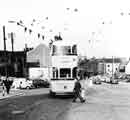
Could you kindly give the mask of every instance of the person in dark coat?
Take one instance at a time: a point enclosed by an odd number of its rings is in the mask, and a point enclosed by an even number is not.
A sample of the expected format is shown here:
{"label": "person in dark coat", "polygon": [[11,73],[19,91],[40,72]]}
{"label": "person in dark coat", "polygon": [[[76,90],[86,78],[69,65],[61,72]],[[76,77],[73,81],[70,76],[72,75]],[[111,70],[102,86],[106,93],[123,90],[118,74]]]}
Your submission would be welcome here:
{"label": "person in dark coat", "polygon": [[6,80],[3,81],[4,85],[6,87],[6,91],[8,95],[9,94],[11,86],[13,81],[10,81],[7,77]]}
{"label": "person in dark coat", "polygon": [[2,95],[5,96],[5,86],[3,80],[2,81]]}
{"label": "person in dark coat", "polygon": [[74,95],[73,102],[76,102],[76,99],[79,98],[81,102],[85,102],[85,101],[81,96],[81,89],[82,89],[81,85],[79,81],[79,79],[76,79],[75,85],[74,88]]}

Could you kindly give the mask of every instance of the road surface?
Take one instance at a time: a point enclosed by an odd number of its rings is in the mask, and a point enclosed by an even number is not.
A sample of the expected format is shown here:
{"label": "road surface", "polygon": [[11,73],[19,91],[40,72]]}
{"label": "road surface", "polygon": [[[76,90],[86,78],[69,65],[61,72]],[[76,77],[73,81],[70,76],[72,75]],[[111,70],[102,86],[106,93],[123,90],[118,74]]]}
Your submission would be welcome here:
{"label": "road surface", "polygon": [[86,93],[87,99],[86,103],[81,103],[78,99],[76,103],[72,103],[72,96],[58,96],[54,98],[49,97],[48,92],[50,91],[49,90],[45,88],[39,89],[27,90],[21,91],[25,93],[21,96],[12,97],[7,99],[0,100],[0,120],[129,120],[130,116],[130,84],[122,83],[118,85],[103,84],[101,85],[95,85],[88,89]]}

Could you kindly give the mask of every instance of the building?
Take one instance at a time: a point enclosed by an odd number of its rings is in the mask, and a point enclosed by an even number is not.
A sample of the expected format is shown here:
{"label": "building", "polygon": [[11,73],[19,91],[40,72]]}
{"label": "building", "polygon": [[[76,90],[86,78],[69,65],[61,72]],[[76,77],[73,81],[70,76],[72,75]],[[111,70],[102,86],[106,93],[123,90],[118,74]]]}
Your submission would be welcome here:
{"label": "building", "polygon": [[34,49],[28,52],[27,55],[27,63],[28,73],[28,77],[33,79],[34,78],[42,78],[46,76],[47,77],[51,76],[50,75],[51,65],[51,60],[50,51],[49,47],[44,44],[41,44],[39,45]]}
{"label": "building", "polygon": [[124,63],[126,60],[125,58],[103,58],[104,63],[105,67],[105,73],[108,74],[112,75],[113,74],[117,72],[120,72],[121,71],[121,67]]}
{"label": "building", "polygon": [[93,58],[89,59],[85,59],[80,61],[79,64],[79,70],[83,72],[80,73],[84,74],[82,76],[85,74],[93,75],[102,74],[107,74],[111,75],[115,73],[116,72],[120,72],[120,67],[122,63],[124,63],[125,60],[126,62],[125,58],[112,58],[114,59],[110,58],[102,58],[100,59]]}
{"label": "building", "polygon": [[102,60],[93,58],[91,59],[86,59],[79,61],[78,70],[79,68],[80,75],[86,77],[84,76],[88,76],[88,77],[92,75],[103,74],[104,74],[104,70],[105,72],[104,67],[104,62]]}
{"label": "building", "polygon": [[6,51],[0,51],[0,75],[4,76],[8,75],[6,76],[17,77],[25,77],[26,75],[26,55],[25,51],[13,51],[15,52],[8,51],[4,52]]}

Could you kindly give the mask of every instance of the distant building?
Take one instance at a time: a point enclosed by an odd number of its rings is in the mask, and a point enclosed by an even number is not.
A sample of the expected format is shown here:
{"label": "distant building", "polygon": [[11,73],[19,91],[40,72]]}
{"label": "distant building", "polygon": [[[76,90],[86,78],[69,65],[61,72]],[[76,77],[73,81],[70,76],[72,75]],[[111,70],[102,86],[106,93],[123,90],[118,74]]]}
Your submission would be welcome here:
{"label": "distant building", "polygon": [[114,74],[116,72],[120,72],[120,66],[125,60],[126,62],[125,58],[112,58],[114,59],[110,58],[105,58],[99,59],[94,58],[90,59],[86,59],[80,60],[79,67],[79,69],[83,75],[86,74],[92,75],[103,74],[108,74],[112,75],[112,73]]}
{"label": "distant building", "polygon": [[80,74],[82,77],[88,76],[88,77],[92,75],[103,74],[104,74],[104,62],[103,64],[102,60],[100,60],[93,58],[95,59],[86,59],[79,61],[78,70],[79,68]]}
{"label": "distant building", "polygon": [[104,58],[103,61],[104,61],[105,69],[105,73],[112,75],[113,74],[116,72],[120,72],[121,68],[121,65],[127,60],[124,58]]}
{"label": "distant building", "polygon": [[15,52],[8,51],[4,52],[6,51],[0,51],[0,75],[4,76],[6,75],[14,77],[22,77],[26,76],[26,55],[25,51],[13,51]]}

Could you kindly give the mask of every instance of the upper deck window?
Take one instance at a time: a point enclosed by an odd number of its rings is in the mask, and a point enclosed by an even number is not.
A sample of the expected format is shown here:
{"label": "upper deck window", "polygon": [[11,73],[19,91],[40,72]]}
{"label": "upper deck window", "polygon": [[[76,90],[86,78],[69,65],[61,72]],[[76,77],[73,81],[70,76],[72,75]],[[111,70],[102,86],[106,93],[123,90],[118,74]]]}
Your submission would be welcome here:
{"label": "upper deck window", "polygon": [[76,45],[70,46],[59,46],[53,45],[52,50],[52,55],[77,55],[77,46]]}

